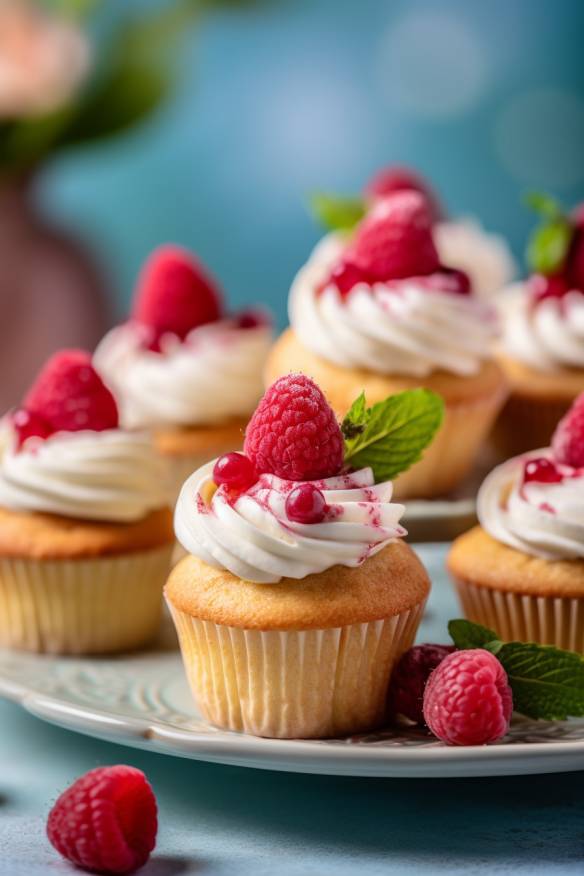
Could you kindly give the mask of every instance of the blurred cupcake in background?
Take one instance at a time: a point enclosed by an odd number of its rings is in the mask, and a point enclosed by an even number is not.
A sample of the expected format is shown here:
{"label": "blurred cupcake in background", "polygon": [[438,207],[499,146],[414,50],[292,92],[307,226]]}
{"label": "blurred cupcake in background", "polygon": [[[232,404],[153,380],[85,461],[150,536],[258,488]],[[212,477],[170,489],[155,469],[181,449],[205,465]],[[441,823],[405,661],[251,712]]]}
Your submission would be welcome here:
{"label": "blurred cupcake in background", "polygon": [[569,216],[551,199],[537,194],[530,201],[542,215],[542,222],[533,235],[528,248],[528,263],[533,273],[524,282],[515,284],[502,292],[498,299],[503,329],[499,360],[510,382],[511,394],[494,432],[496,447],[505,456],[548,445],[557,422],[584,388],[584,206],[580,206]]}
{"label": "blurred cupcake in background", "polygon": [[473,293],[471,280],[464,272],[443,264],[434,239],[435,201],[410,188],[379,199],[350,234],[338,232],[327,235],[318,245],[292,284],[289,305],[291,328],[276,342],[265,369],[268,382],[294,369],[310,374],[322,387],[338,415],[344,417],[354,397],[363,390],[371,403],[403,390],[423,386],[441,395],[445,403],[445,418],[438,435],[422,460],[396,480],[396,496],[433,498],[455,489],[471,468],[506,396],[506,382],[502,371],[490,353],[498,328],[496,308]]}
{"label": "blurred cupcake in background", "polygon": [[93,367],[88,352],[68,350],[54,355],[45,365],[20,408],[3,417],[0,447],[0,646],[49,653],[78,654],[120,651],[142,646],[156,634],[160,622],[162,587],[169,568],[174,543],[166,467],[147,434],[120,429],[116,401]]}
{"label": "blurred cupcake in background", "polygon": [[272,338],[271,322],[265,312],[252,310],[232,315],[226,312],[220,287],[195,256],[176,246],[166,245],[155,251],[146,262],[139,279],[129,320],[107,334],[96,350],[94,358],[96,366],[118,399],[123,425],[129,429],[153,429],[156,448],[171,462],[177,491],[186,477],[210,456],[241,446],[246,423],[262,392],[262,372]]}

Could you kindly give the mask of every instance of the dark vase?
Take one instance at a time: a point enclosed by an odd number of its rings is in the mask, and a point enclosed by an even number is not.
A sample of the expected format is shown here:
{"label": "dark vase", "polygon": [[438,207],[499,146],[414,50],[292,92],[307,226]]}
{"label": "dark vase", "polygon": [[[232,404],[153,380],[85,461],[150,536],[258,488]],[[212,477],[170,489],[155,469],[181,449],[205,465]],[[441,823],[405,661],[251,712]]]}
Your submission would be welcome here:
{"label": "dark vase", "polygon": [[0,179],[0,415],[9,408],[19,403],[41,365],[52,352],[64,347],[79,347],[92,350],[111,322],[111,316],[105,281],[89,251],[68,231],[58,227],[39,209],[35,197],[35,176],[29,175],[25,177]]}

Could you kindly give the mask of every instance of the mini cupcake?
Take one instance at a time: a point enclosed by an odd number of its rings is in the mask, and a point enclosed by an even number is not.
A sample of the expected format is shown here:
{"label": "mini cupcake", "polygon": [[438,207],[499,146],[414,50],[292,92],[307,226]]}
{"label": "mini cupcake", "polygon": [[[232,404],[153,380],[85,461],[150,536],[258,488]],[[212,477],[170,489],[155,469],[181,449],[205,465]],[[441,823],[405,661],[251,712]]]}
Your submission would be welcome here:
{"label": "mini cupcake", "polygon": [[516,284],[503,292],[499,298],[503,329],[499,361],[506,373],[511,387],[511,394],[495,429],[495,442],[501,453],[505,456],[548,445],[556,423],[566,412],[574,400],[584,389],[584,208],[570,217],[564,216],[552,202],[546,201],[549,218],[534,234],[529,249],[529,261],[534,273],[523,283]]}
{"label": "mini cupcake", "polygon": [[517,457],[496,468],[486,479],[478,494],[478,514],[481,525],[455,540],[448,559],[448,566],[455,580],[463,610],[469,619],[495,630],[505,640],[534,641],[584,653],[584,398],[583,394],[557,428],[550,447]]}
{"label": "mini cupcake", "polygon": [[376,476],[386,463],[376,455],[379,426],[393,416],[420,427],[410,445],[396,446],[397,467],[414,459],[436,431],[436,397],[422,393],[408,393],[370,411],[360,398],[344,428],[354,438],[345,442],[331,408],[317,386],[304,375],[291,375],[278,380],[264,396],[246,431],[245,454],[231,453],[198,469],[184,484],[175,511],[175,533],[188,554],[172,572],[164,592],[177,629],[187,676],[201,711],[209,721],[224,728],[269,737],[327,737],[369,729],[382,723],[386,716],[387,689],[394,662],[413,642],[430,586],[424,567],[402,539],[406,532],[399,523],[404,507],[392,502],[392,484]]}
{"label": "mini cupcake", "polygon": [[110,332],[98,346],[94,358],[96,366],[118,399],[123,427],[130,429],[152,429],[157,450],[171,463],[177,492],[185,477],[211,456],[241,445],[245,425],[262,392],[262,371],[273,333],[266,315],[256,310],[232,316],[225,314],[220,289],[196,257],[175,246],[164,246],[153,253],[144,268],[138,283],[130,319]]}
{"label": "mini cupcake", "polygon": [[120,430],[116,402],[92,366],[88,353],[73,350],[61,352],[48,361],[20,408],[3,419],[0,458],[0,646],[56,654],[82,654],[112,652],[140,647],[155,635],[160,621],[163,583],[168,573],[174,540],[165,465],[145,434]]}
{"label": "mini cupcake", "polygon": [[363,389],[372,403],[397,392],[424,385],[443,397],[447,410],[440,433],[420,463],[396,480],[396,496],[427,498],[444,494],[455,488],[467,474],[506,396],[506,382],[490,351],[498,327],[494,308],[474,295],[467,275],[441,264],[432,235],[431,207],[419,192],[403,191],[379,200],[349,239],[340,234],[329,235],[319,244],[292,284],[289,307],[291,327],[276,343],[266,364],[267,381],[293,370],[301,370],[311,375],[324,389],[338,415],[344,416],[354,396]]}
{"label": "mini cupcake", "polygon": [[434,226],[434,236],[441,263],[463,272],[469,277],[475,294],[481,297],[488,297],[498,292],[516,276],[516,266],[509,247],[502,235],[486,231],[475,217],[447,218],[443,206],[427,182],[417,173],[406,167],[393,165],[383,169],[373,176],[365,188],[366,202],[372,203],[397,191],[412,190],[422,193],[430,204]]}

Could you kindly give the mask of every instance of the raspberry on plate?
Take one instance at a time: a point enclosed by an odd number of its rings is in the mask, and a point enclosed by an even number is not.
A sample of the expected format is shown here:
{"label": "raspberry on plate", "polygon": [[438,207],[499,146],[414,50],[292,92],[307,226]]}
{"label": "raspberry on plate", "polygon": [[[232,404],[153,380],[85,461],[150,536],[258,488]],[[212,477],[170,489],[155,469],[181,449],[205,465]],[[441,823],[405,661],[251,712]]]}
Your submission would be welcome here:
{"label": "raspberry on plate", "polygon": [[424,718],[430,730],[442,741],[450,745],[482,745],[496,742],[504,736],[508,729],[513,706],[511,689],[504,669],[492,652],[482,649],[469,649],[455,652],[446,657],[431,674],[425,689],[423,707]]}
{"label": "raspberry on plate", "polygon": [[435,644],[421,644],[411,648],[401,656],[392,673],[389,694],[389,708],[392,716],[401,715],[420,725],[424,725],[423,704],[424,689],[430,675],[443,659],[455,650],[454,646]]}
{"label": "raspberry on plate", "polygon": [[[49,432],[86,430],[99,431],[117,428],[119,423],[117,404],[111,392],[105,385],[93,366],[90,354],[84,351],[75,349],[58,352],[48,360],[24,400],[23,406],[29,415],[29,429],[32,422],[43,424],[44,438]],[[38,424],[35,428],[35,434],[40,434]]]}
{"label": "raspberry on plate", "polygon": [[440,269],[440,261],[432,236],[432,222],[430,208],[423,195],[418,192],[410,190],[395,193],[379,200],[358,226],[355,237],[346,255],[346,259],[371,278],[379,281],[427,275]]}
{"label": "raspberry on plate", "polygon": [[559,422],[552,438],[551,445],[555,458],[558,462],[576,468],[584,468],[584,392],[575,401],[568,412]]}
{"label": "raspberry on plate", "polygon": [[292,374],[280,378],[266,391],[248,425],[245,437],[244,452],[250,458],[258,473],[271,473],[288,480],[303,481],[330,477],[338,474],[343,464],[344,446],[342,434],[334,413],[319,387],[309,378],[302,374]]}
{"label": "raspberry on plate", "polygon": [[146,863],[155,845],[157,830],[157,807],[154,793],[143,772],[131,766],[119,765],[94,769],[79,778],[60,796],[50,812],[47,823],[47,835],[50,842],[61,855],[74,864],[85,869],[102,873],[121,874],[130,873]]}

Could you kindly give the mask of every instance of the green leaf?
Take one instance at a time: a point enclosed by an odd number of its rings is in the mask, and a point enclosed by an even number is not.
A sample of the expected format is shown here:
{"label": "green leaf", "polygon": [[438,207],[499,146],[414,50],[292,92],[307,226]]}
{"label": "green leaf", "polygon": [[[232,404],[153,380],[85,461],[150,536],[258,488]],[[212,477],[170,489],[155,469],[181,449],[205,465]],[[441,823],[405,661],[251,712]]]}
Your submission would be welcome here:
{"label": "green leaf", "polygon": [[560,217],[542,225],[534,231],[529,241],[527,253],[527,261],[532,271],[540,274],[549,275],[556,273],[562,269],[566,261],[575,229],[567,219]]}
{"label": "green leaf", "polygon": [[376,482],[392,479],[419,460],[425,448],[430,444],[442,422],[444,410],[444,404],[442,398],[429,390],[421,388],[402,392],[374,405],[363,414],[359,398],[353,406],[360,418],[358,434],[345,440],[345,461],[355,468],[372,467]]}
{"label": "green leaf", "polygon": [[484,648],[488,645],[499,641],[497,633],[485,627],[465,619],[452,619],[448,624],[448,631],[455,645],[459,649],[465,649]]}
{"label": "green leaf", "polygon": [[365,214],[366,208],[363,199],[358,197],[343,197],[325,193],[315,193],[310,200],[312,212],[321,224],[329,230],[351,231]]}
{"label": "green leaf", "polygon": [[341,429],[344,438],[348,440],[356,437],[364,432],[366,426],[367,418],[366,398],[363,391],[352,405],[342,422]]}
{"label": "green leaf", "polygon": [[525,197],[525,203],[532,209],[543,217],[551,220],[555,220],[563,216],[563,211],[561,205],[553,198],[546,193],[538,192],[529,192]]}
{"label": "green leaf", "polygon": [[560,720],[584,715],[584,657],[577,653],[532,643],[511,642],[503,645],[497,655],[507,674],[513,693],[514,709],[522,714],[535,719]]}

